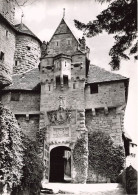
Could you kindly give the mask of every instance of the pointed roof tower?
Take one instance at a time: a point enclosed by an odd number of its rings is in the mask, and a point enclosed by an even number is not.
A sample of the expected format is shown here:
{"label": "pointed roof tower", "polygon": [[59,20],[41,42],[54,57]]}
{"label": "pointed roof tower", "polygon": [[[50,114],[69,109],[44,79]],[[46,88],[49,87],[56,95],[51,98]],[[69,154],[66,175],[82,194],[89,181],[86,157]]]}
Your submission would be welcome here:
{"label": "pointed roof tower", "polygon": [[78,51],[79,42],[78,41],[66,23],[63,17],[62,19],[54,33],[50,40],[48,44],[47,51],[47,56],[53,57],[57,55],[62,54],[72,55],[76,52]]}

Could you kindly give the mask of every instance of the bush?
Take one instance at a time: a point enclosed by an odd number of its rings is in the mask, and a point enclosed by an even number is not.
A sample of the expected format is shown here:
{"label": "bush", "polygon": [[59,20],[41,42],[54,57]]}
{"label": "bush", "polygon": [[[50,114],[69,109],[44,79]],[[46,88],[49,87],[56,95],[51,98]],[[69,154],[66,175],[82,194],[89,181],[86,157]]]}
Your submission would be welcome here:
{"label": "bush", "polygon": [[120,172],[124,167],[125,158],[124,149],[123,147],[119,145],[115,145],[115,144],[109,135],[103,132],[101,132],[97,131],[99,132],[94,132],[88,135],[88,139],[89,159],[88,158],[89,166],[89,171],[93,171],[94,173],[99,174],[111,179],[112,182],[116,182],[116,179]]}

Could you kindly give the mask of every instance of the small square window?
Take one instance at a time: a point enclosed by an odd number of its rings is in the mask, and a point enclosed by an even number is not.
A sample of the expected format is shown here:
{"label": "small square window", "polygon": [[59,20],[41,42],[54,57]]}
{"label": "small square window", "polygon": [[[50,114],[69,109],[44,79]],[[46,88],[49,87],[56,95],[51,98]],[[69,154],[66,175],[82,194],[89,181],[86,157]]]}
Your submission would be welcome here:
{"label": "small square window", "polygon": [[20,93],[18,92],[14,93],[11,93],[11,101],[19,101],[20,97]]}
{"label": "small square window", "polygon": [[90,94],[93,94],[98,93],[98,84],[91,84],[90,87]]}
{"label": "small square window", "polygon": [[0,55],[0,60],[3,61],[4,61],[4,54],[1,50]]}
{"label": "small square window", "polygon": [[30,51],[31,47],[27,46],[27,50]]}

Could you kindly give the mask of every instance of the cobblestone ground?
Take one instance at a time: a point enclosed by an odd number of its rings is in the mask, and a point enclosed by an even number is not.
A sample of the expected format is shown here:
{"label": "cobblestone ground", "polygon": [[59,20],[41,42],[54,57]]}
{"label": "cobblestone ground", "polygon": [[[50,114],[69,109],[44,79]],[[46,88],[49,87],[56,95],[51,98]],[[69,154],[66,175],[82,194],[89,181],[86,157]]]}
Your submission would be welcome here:
{"label": "cobblestone ground", "polygon": [[[50,187],[56,191],[55,194],[61,195],[65,194],[63,195],[125,195],[127,194],[125,190],[123,189],[121,185],[117,184],[109,184],[105,183],[107,184],[58,184],[60,185],[56,184],[49,185],[46,187]],[[47,195],[47,193],[41,193],[41,195]],[[57,193],[58,191],[59,189],[59,193]]]}

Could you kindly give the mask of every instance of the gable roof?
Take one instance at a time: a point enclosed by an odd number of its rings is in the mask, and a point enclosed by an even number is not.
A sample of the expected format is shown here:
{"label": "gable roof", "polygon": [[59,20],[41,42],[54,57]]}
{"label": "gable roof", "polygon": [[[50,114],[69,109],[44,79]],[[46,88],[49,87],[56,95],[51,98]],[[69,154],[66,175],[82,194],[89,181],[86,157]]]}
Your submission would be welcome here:
{"label": "gable roof", "polygon": [[35,90],[38,85],[40,84],[40,79],[39,70],[40,69],[37,68],[33,69],[25,73],[18,75],[13,75],[12,82],[13,83],[9,86],[4,88],[3,90]]}
{"label": "gable roof", "polygon": [[109,82],[112,81],[127,80],[129,79],[121,75],[107,71],[104,69],[94,65],[90,65],[88,75],[87,82],[88,84],[93,83]]}
{"label": "gable roof", "polygon": [[[68,26],[63,18],[62,19],[54,33],[49,42],[51,41],[54,36],[54,35],[63,34],[72,34],[76,41],[78,42],[77,38],[76,38]],[[61,27],[62,24],[62,29]]]}

